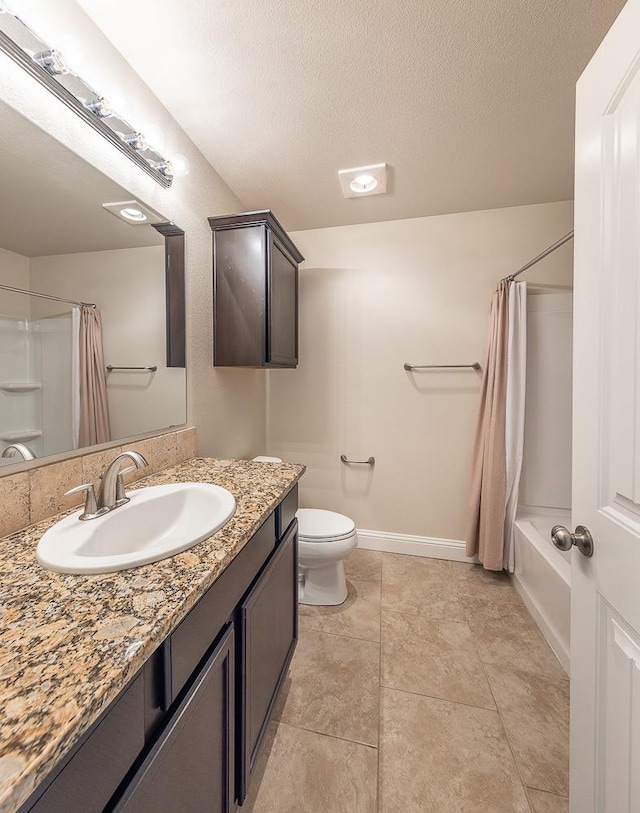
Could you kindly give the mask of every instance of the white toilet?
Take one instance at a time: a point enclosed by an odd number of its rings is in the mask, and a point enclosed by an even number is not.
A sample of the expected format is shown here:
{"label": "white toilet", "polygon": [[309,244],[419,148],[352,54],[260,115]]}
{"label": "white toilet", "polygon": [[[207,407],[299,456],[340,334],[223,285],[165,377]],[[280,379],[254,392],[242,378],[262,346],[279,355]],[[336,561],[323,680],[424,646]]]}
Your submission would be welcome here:
{"label": "white toilet", "polygon": [[[329,606],[342,604],[347,599],[347,589],[343,561],[357,546],[357,533],[354,521],[348,517],[328,510],[308,508],[300,508],[296,514],[299,526],[298,535],[298,571],[299,585],[298,596],[301,604]],[[281,463],[281,459],[272,457],[258,456],[253,461]]]}

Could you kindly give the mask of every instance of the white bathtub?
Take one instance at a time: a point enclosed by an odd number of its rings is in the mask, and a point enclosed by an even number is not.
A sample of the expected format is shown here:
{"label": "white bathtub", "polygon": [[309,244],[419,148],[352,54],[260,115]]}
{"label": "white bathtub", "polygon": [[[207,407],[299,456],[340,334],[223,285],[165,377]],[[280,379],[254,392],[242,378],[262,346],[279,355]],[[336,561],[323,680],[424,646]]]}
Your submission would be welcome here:
{"label": "white bathtub", "polygon": [[570,511],[560,509],[522,508],[519,512],[515,523],[516,571],[513,575],[515,586],[549,644],[567,672],[569,671],[571,571],[571,552],[561,552],[553,546],[550,536],[551,529],[556,523],[569,527],[571,522]]}

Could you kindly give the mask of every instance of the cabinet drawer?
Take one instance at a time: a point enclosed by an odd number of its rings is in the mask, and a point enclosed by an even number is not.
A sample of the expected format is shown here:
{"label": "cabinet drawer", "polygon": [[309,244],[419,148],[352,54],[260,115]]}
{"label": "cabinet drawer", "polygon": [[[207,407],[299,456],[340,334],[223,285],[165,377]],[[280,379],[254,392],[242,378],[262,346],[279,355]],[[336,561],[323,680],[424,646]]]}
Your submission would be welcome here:
{"label": "cabinet drawer", "polygon": [[244,801],[249,782],[276,698],[295,648],[298,635],[297,571],[297,522],[294,521],[273,557],[239,609],[240,661],[239,670],[240,736],[239,760],[239,802]]}
{"label": "cabinet drawer", "polygon": [[296,484],[276,510],[276,530],[277,538],[280,539],[286,531],[294,519],[298,508],[298,487]]}
{"label": "cabinet drawer", "polygon": [[165,667],[165,709],[174,701],[231,615],[245,592],[273,550],[276,538],[274,513],[269,517],[202,598],[188,614],[164,645]]}
{"label": "cabinet drawer", "polygon": [[136,759],[143,749],[145,744],[144,717],[144,679],[140,674],[112,705],[106,714],[34,805],[28,808],[30,813],[101,813]]}
{"label": "cabinet drawer", "polygon": [[172,714],[164,730],[125,790],[112,813],[228,813],[234,810],[234,628],[230,624],[222,638],[190,685],[186,695]]}

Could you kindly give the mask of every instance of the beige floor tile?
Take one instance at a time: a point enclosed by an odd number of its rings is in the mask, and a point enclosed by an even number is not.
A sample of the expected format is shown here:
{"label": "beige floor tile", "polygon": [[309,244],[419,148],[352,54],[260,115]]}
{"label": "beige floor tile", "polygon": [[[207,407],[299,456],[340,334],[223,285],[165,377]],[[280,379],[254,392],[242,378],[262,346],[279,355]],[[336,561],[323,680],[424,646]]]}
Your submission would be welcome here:
{"label": "beige floor tile", "polygon": [[344,564],[346,578],[349,580],[380,582],[381,578],[382,562],[382,554],[377,551],[371,551],[363,549],[356,549],[345,559]]}
{"label": "beige floor tile", "polygon": [[505,572],[494,572],[485,570],[481,565],[466,563],[457,563],[451,562],[450,571],[457,581],[458,591],[461,595],[479,598],[494,602],[499,601],[519,604],[523,603],[513,584],[511,577]]}
{"label": "beige floor tile", "polygon": [[498,713],[490,711],[383,688],[380,769],[380,813],[517,813],[529,813],[529,806]]}
{"label": "beige floor tile", "polygon": [[522,605],[499,602],[488,602],[484,600],[465,596],[462,600],[466,610],[466,617],[473,635],[474,643],[482,661],[486,664],[526,671],[558,679],[566,678],[566,674],[525,607]]}
{"label": "beige floor tile", "polygon": [[435,559],[384,553],[382,557],[382,605],[385,609],[396,612],[462,621],[466,620],[464,606],[457,592],[457,581],[452,577],[448,561]]}
{"label": "beige floor tile", "polygon": [[379,643],[310,631],[303,631],[297,647],[275,716],[287,724],[298,726],[318,732],[374,746],[378,745],[379,711],[379,673],[380,647]]}
{"label": "beige floor tile", "polygon": [[535,791],[528,789],[527,791],[532,811],[532,813],[569,813],[569,798],[543,792]]}
{"label": "beige floor tile", "polygon": [[341,606],[323,607],[300,605],[300,626],[302,630],[314,630],[379,642],[380,638],[380,584],[366,581],[348,580],[349,596]]}
{"label": "beige floor tile", "polygon": [[252,781],[248,798],[242,808],[243,813],[376,813],[377,749],[326,736],[281,723],[271,725],[270,741],[266,742]]}
{"label": "beige floor tile", "polygon": [[382,685],[393,688],[490,709],[496,709],[482,663],[477,655],[469,628],[466,623],[393,613],[382,610],[382,666],[381,679]]}
{"label": "beige floor tile", "polygon": [[568,796],[569,764],[569,681],[551,679],[526,673],[487,666],[488,678],[525,785],[537,789]]}

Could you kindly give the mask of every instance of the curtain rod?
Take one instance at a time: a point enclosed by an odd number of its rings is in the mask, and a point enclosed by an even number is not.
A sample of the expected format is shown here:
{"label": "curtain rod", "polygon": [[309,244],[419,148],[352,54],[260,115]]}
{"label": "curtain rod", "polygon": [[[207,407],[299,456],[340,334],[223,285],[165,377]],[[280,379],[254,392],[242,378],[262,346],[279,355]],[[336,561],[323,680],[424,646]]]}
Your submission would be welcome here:
{"label": "curtain rod", "polygon": [[2,284],[0,284],[0,289],[9,291],[15,293],[27,295],[70,304],[79,306],[83,306],[95,308],[97,306],[93,303],[89,303],[77,301],[55,296],[31,291],[10,286]]}
{"label": "curtain rod", "polygon": [[515,272],[512,274],[506,277],[501,281],[513,281],[518,276],[526,271],[559,248],[574,237],[574,230],[571,230],[561,238],[543,251]]}

